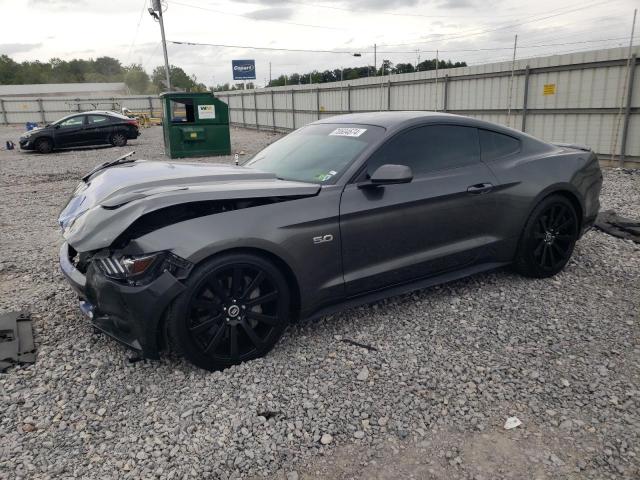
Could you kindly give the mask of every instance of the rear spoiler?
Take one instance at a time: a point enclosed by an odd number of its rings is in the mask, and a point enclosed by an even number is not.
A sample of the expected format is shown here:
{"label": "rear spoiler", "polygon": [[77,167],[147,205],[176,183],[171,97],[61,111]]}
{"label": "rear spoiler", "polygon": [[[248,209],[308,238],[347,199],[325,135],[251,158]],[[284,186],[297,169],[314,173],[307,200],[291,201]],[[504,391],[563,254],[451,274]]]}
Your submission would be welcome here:
{"label": "rear spoiler", "polygon": [[588,152],[592,151],[591,147],[584,145],[580,144],[564,143],[554,143],[554,145],[559,147],[575,149],[584,151]]}

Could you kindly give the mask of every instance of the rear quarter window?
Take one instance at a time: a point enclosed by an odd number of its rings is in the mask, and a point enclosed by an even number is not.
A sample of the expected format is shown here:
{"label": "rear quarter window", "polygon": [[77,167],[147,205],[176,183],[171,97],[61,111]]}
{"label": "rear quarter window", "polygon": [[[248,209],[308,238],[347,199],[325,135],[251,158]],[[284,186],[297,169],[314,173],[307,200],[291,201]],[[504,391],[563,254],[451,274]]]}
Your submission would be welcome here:
{"label": "rear quarter window", "polygon": [[520,140],[511,136],[487,130],[479,129],[479,136],[481,152],[481,157],[483,161],[490,161],[502,158],[519,152],[521,148]]}

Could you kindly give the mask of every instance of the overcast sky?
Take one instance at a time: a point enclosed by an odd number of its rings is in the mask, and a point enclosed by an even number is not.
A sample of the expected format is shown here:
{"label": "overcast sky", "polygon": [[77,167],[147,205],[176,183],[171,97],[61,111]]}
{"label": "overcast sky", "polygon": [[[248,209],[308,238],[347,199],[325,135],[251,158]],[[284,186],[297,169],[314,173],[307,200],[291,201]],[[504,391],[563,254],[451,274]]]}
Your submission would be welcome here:
{"label": "overcast sky", "polygon": [[[434,58],[436,48],[441,58],[476,64],[509,59],[512,54],[514,35],[518,34],[518,58],[628,45],[634,8],[638,6],[637,0],[559,0],[315,0],[240,0],[166,0],[165,18],[166,40],[216,44],[333,51],[342,53],[290,52],[168,44],[169,60],[208,85],[231,81],[231,59],[255,59],[259,86],[268,80],[270,61],[274,78],[281,74],[330,68],[373,64],[373,44],[378,44],[378,65],[383,58],[396,63]],[[83,58],[94,58],[105,55],[118,58],[123,64],[140,63],[149,71],[163,63],[159,27],[146,11],[150,0],[0,0],[0,54],[6,54],[18,61]],[[354,52],[363,53],[361,58],[351,57]]]}

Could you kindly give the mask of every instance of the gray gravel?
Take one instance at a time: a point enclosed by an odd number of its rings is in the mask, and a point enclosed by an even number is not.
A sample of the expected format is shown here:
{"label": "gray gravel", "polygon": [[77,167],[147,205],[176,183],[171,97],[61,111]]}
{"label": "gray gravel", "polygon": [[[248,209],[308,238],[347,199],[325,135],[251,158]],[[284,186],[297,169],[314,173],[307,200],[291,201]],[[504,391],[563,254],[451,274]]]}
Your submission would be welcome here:
{"label": "gray gravel", "polygon": [[[640,472],[640,352],[638,314],[640,303],[640,246],[592,230],[581,240],[566,271],[549,280],[526,280],[505,269],[341,313],[315,323],[292,327],[268,357],[212,374],[169,357],[157,362],[129,362],[132,354],[110,339],[96,334],[77,310],[75,298],[57,270],[57,249],[61,241],[55,219],[81,174],[100,162],[128,151],[128,147],[45,155],[0,151],[1,230],[0,271],[0,311],[26,309],[32,312],[39,358],[34,366],[16,367],[0,378],[0,478],[7,478],[132,478],[277,478],[281,479],[370,478],[498,479],[503,478],[639,478]],[[607,170],[602,198],[603,209],[612,208],[627,216],[640,218],[640,175]],[[250,153],[276,138],[267,132],[232,130],[233,149]],[[133,143],[139,157],[162,159],[160,128],[154,127]],[[524,424],[508,432],[502,427],[509,416],[517,416]],[[0,127],[0,141],[17,137],[19,128]],[[345,340],[375,347],[364,349]]]}

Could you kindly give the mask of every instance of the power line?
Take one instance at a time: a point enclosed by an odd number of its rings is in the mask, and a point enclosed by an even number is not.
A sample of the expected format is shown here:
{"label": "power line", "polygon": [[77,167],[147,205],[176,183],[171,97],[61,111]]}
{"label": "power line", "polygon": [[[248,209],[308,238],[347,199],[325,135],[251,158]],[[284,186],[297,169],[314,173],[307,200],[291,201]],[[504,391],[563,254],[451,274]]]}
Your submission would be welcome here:
{"label": "power line", "polygon": [[[410,54],[411,53],[435,53],[436,51],[450,53],[471,52],[490,51],[513,50],[513,47],[493,47],[491,48],[463,49],[454,49],[444,50],[440,49],[436,50],[422,50],[400,51],[379,51],[378,53]],[[555,43],[534,45],[522,45],[518,47],[518,49],[531,48],[538,48],[556,46],[561,46],[603,42],[620,40],[624,40],[628,37],[620,37],[616,38],[589,40],[574,42]]]}
{"label": "power line", "polygon": [[249,16],[251,15],[231,13],[197,5],[189,4],[173,0],[171,0],[171,3],[182,6],[217,13],[223,15],[238,17],[260,22],[270,22],[274,23],[291,25],[295,26],[313,28],[335,30],[344,30],[339,28],[319,25],[307,24],[292,22],[268,19],[262,19]]}
{"label": "power line", "polygon": [[170,43],[179,45],[202,46],[208,46],[224,48],[234,48],[256,50],[278,51],[312,53],[322,53],[345,54],[351,55],[355,52],[362,53],[372,53],[370,52],[362,52],[359,50],[347,51],[325,50],[303,49],[287,48],[269,47],[247,46],[220,44],[194,42],[169,40]]}
{"label": "power line", "polygon": [[137,39],[139,31],[139,29],[145,8],[147,0],[143,0],[142,2],[142,6],[137,24],[136,29],[133,40],[128,51],[126,64],[128,64],[130,59],[133,48],[134,45]]}
{"label": "power line", "polygon": [[[342,54],[351,55],[355,52],[363,54],[372,54],[374,51],[361,50],[355,49],[351,51],[324,50],[310,49],[301,49],[278,47],[263,47],[243,45],[238,45],[218,44],[198,42],[178,41],[168,40],[168,42],[176,45],[199,46],[207,46],[223,48],[234,48],[252,50],[276,51],[309,53],[321,53]],[[627,39],[625,37],[614,38],[560,43],[529,45],[525,45],[518,47],[519,49],[526,48],[536,48],[594,43],[621,40]],[[451,53],[474,52],[512,50],[514,47],[497,47],[493,48],[461,49],[437,50],[440,52]],[[398,51],[378,51],[378,53],[387,54],[416,54],[416,52],[423,53],[435,53],[436,50],[422,50]]]}
{"label": "power line", "polygon": [[[554,14],[528,20],[512,24],[507,24],[494,28],[476,31],[471,30],[472,33],[460,34],[429,34],[432,36],[437,36],[437,39],[419,40],[421,41],[396,44],[388,44],[384,46],[418,45],[424,43],[432,43],[435,41],[448,41],[475,36],[502,30],[507,30],[527,24],[533,23],[564,15],[589,8],[605,4],[610,4],[617,0],[606,0],[585,5],[569,10],[564,11]],[[553,11],[561,10],[559,8]]]}

